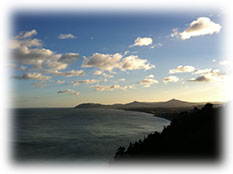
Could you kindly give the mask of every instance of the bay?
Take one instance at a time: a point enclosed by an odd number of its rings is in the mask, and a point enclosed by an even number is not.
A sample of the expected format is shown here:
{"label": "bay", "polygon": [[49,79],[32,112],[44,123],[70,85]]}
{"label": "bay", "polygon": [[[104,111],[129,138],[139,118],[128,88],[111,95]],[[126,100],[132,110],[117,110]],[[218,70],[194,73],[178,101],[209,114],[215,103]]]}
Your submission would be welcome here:
{"label": "bay", "polygon": [[13,116],[13,134],[12,138],[13,146],[13,153],[15,158],[20,161],[36,161],[40,160],[47,161],[82,161],[86,162],[91,161],[95,161],[108,162],[113,158],[116,151],[119,146],[123,146],[128,147],[129,143],[141,139],[145,136],[156,131],[161,132],[164,126],[169,125],[170,121],[155,117],[151,114],[139,112],[110,109],[84,109],[62,108],[47,108],[33,109],[29,108],[27,109],[14,109],[12,116]]}

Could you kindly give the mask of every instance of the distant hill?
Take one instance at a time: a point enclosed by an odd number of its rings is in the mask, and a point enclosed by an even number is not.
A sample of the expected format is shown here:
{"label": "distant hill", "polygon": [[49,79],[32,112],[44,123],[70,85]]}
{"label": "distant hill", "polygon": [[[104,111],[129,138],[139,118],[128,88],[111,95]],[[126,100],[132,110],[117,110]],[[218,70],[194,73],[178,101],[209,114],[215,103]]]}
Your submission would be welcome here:
{"label": "distant hill", "polygon": [[118,109],[124,109],[128,110],[138,108],[182,108],[187,107],[202,106],[206,104],[208,102],[188,102],[175,99],[171,99],[171,100],[163,102],[140,102],[136,101],[129,103],[125,104],[121,104],[105,105],[97,103],[84,103],[76,106],[75,108],[101,108]]}

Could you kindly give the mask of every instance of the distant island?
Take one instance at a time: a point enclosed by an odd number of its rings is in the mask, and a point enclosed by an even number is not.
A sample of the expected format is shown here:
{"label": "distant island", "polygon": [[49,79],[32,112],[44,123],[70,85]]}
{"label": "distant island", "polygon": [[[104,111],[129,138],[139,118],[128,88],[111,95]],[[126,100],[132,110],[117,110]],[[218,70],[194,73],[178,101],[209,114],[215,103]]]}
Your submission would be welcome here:
{"label": "distant island", "polygon": [[[180,112],[184,112],[194,108],[194,107],[199,108],[203,107],[204,105],[208,103],[209,102],[190,102],[174,99],[172,99],[167,101],[161,102],[141,102],[135,101],[130,103],[124,104],[117,104],[107,105],[96,103],[85,103],[75,106],[76,109],[100,108],[105,109],[116,109],[132,111],[136,111],[149,113],[153,114],[157,117],[165,118],[166,119],[171,120],[178,117]],[[218,102],[212,102],[213,106],[220,106],[224,103]]]}

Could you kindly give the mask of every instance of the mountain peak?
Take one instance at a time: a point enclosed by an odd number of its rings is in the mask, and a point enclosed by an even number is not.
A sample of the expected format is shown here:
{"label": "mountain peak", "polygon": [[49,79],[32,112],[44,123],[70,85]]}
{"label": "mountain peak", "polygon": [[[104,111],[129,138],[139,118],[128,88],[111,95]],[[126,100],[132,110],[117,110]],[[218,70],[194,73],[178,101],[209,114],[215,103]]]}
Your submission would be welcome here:
{"label": "mountain peak", "polygon": [[172,102],[181,101],[174,98],[172,99],[171,99],[168,101],[166,102]]}

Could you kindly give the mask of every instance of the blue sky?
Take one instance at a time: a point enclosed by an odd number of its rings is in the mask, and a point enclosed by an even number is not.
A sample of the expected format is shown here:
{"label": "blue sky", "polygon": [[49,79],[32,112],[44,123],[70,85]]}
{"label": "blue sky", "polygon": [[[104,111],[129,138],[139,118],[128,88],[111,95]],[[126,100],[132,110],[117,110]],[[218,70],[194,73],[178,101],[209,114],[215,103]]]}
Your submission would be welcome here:
{"label": "blue sky", "polygon": [[115,103],[127,103],[135,100],[142,101],[164,101],[173,98],[190,101],[225,101],[222,85],[225,78],[224,68],[227,63],[224,59],[221,45],[224,31],[221,14],[217,12],[187,12],[177,13],[165,12],[163,13],[131,14],[109,13],[42,14],[17,13],[13,18],[13,26],[11,39],[13,55],[10,63],[13,73],[12,79],[13,83],[12,95],[15,107],[72,107],[83,102],[95,102],[108,104]]}

